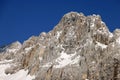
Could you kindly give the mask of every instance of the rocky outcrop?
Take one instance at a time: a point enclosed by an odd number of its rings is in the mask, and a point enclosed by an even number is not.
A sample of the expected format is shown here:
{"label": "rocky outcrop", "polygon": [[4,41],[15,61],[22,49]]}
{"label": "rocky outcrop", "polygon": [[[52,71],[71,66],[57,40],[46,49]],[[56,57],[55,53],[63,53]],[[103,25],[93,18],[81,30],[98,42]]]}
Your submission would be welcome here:
{"label": "rocky outcrop", "polygon": [[36,76],[35,80],[119,80],[120,78],[120,30],[116,29],[113,33],[110,32],[105,23],[104,23],[99,15],[95,15],[85,16],[84,14],[75,12],[72,12],[65,14],[58,24],[53,30],[47,33],[43,32],[38,36],[33,36],[23,43],[22,45],[16,53],[20,53],[16,55],[14,59],[15,59],[16,64],[20,64],[19,65],[17,69],[23,69],[28,70],[30,75],[34,75]]}
{"label": "rocky outcrop", "polygon": [[3,47],[1,52],[0,53],[0,60],[4,60],[5,59],[9,60],[14,58],[15,57],[22,46],[23,45],[19,42],[17,41],[15,42],[4,47]]}

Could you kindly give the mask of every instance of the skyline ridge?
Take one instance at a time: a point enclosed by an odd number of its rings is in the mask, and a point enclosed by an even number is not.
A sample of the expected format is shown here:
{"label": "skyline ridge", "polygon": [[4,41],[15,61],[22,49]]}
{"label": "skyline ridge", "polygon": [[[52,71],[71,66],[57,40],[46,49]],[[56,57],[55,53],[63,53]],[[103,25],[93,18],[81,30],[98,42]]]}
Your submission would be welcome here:
{"label": "skyline ridge", "polygon": [[0,17],[0,45],[5,44],[7,44],[18,40],[18,41],[22,42],[26,40],[31,36],[34,35],[38,35],[42,32],[44,31],[47,32],[53,29],[53,28],[59,21],[63,15],[67,13],[72,11],[81,12],[85,14],[86,15],[99,14],[102,18],[102,19],[106,24],[109,28],[111,32],[112,31],[116,28],[119,28],[120,26],[120,7],[119,9],[120,5],[119,6],[120,1],[119,0],[109,1],[108,0],[102,1],[83,1],[85,0],[77,1],[73,1],[71,0],[67,1],[62,0],[58,1],[54,0],[53,1],[41,0],[35,0],[37,1],[29,0],[22,0],[18,1],[14,0],[1,0],[0,3],[0,12],[1,10]]}

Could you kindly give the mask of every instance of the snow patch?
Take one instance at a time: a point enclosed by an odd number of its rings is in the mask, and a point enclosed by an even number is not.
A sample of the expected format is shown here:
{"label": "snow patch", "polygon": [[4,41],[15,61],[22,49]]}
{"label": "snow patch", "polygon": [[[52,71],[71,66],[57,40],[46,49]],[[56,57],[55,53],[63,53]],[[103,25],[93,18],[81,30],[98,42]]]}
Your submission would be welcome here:
{"label": "snow patch", "polygon": [[91,24],[90,28],[92,28],[93,29],[95,25],[96,24],[92,23]]}
{"label": "snow patch", "polygon": [[39,57],[39,60],[42,61],[44,59],[41,57]]}
{"label": "snow patch", "polygon": [[117,40],[116,38],[116,42],[120,44],[120,36]]}
{"label": "snow patch", "polygon": [[76,54],[77,56],[76,52],[72,54],[68,54],[63,51],[60,55],[60,57],[59,57],[52,62],[50,62],[46,64],[43,66],[41,67],[49,67],[54,64],[54,68],[61,68],[66,66],[69,65],[75,64],[79,62],[80,58],[79,54],[77,57]]}
{"label": "snow patch", "polygon": [[14,53],[19,49],[8,49],[7,52]]}
{"label": "snow patch", "polygon": [[105,24],[102,20],[101,23],[101,24]]}
{"label": "snow patch", "polygon": [[112,47],[115,47],[115,43],[112,43]]}
{"label": "snow patch", "polygon": [[57,35],[56,38],[58,39],[59,38],[61,33],[63,32],[61,31],[57,31]]}
{"label": "snow patch", "polygon": [[99,45],[102,49],[107,48],[107,45],[103,44],[99,42],[96,42],[98,47]]}
{"label": "snow patch", "polygon": [[97,62],[93,61],[92,60],[92,64],[95,64]]}
{"label": "snow patch", "polygon": [[25,48],[25,51],[26,53],[31,50],[34,46],[30,46],[30,47]]}
{"label": "snow patch", "polygon": [[[56,59],[56,61],[54,61],[58,63],[58,65],[55,65],[55,68],[61,68],[66,66],[70,64],[74,64],[77,63],[79,60],[80,59],[80,56],[77,56],[77,57],[73,58],[76,55],[76,52],[74,54],[67,54],[64,52],[61,53],[61,56]],[[73,58],[73,59],[72,59]]]}
{"label": "snow patch", "polygon": [[3,64],[12,62],[14,60],[3,60],[5,61],[0,61],[0,65]]}
{"label": "snow patch", "polygon": [[[4,61],[0,61],[0,80],[31,80],[35,78],[35,76],[32,76],[28,75],[28,70],[26,71],[23,69],[14,74],[7,74],[9,75],[5,74],[5,70],[11,66],[12,64],[7,63],[12,61],[13,60],[8,60],[10,61],[6,60]],[[2,64],[2,63],[6,63],[7,64]]]}
{"label": "snow patch", "polygon": [[28,71],[22,70],[18,71],[17,73],[10,75],[6,77],[6,80],[31,80],[35,78],[35,76],[26,75],[28,74]]}
{"label": "snow patch", "polygon": [[71,64],[75,64],[79,62],[80,58],[80,56],[77,56],[76,58],[72,60]]}
{"label": "snow patch", "polygon": [[93,18],[91,24],[90,22],[90,27],[92,30],[95,26],[95,20],[97,19]]}
{"label": "snow patch", "polygon": [[27,51],[28,51],[32,49],[32,47],[29,47],[24,49]]}
{"label": "snow patch", "polygon": [[113,36],[113,35],[110,31],[109,33],[109,37],[112,38]]}
{"label": "snow patch", "polygon": [[[5,79],[8,76],[5,74],[5,70],[11,66],[9,64],[0,64],[0,80],[7,80],[7,79]],[[9,79],[8,80],[9,80]]]}
{"label": "snow patch", "polygon": [[56,68],[60,68],[65,66],[71,63],[71,57],[72,57],[76,54],[71,54],[69,55],[63,52],[62,52],[60,57],[55,60],[57,61],[54,61],[59,63],[59,65],[55,65]]}

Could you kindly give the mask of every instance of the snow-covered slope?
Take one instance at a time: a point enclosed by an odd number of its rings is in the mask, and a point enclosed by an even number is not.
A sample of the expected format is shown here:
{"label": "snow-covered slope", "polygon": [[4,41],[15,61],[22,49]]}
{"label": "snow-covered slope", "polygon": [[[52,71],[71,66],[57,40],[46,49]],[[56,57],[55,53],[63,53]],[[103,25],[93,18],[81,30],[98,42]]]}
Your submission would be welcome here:
{"label": "snow-covered slope", "polygon": [[0,80],[31,80],[35,78],[35,76],[32,76],[28,75],[28,70],[24,71],[26,70],[22,69],[17,72],[13,74],[5,74],[5,71],[8,67],[9,69],[12,64],[13,66],[12,60],[6,60],[4,61],[0,61]]}

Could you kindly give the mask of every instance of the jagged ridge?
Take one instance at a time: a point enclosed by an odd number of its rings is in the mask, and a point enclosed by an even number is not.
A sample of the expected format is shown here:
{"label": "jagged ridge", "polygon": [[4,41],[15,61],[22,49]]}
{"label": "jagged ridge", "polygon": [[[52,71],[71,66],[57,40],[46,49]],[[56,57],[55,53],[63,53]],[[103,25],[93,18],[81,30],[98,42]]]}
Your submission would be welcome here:
{"label": "jagged ridge", "polygon": [[119,65],[120,57],[120,30],[116,29],[113,33],[111,33],[99,15],[96,15],[84,16],[84,14],[75,12],[72,12],[65,14],[59,23],[55,27],[53,30],[47,33],[44,32],[39,35],[41,36],[33,36],[23,43],[21,47],[16,52],[14,60],[14,61],[16,65],[14,70],[14,67],[12,73],[14,73],[22,69],[28,70],[28,74],[32,75],[36,75],[35,80],[83,80],[87,79],[92,80],[116,80],[120,78],[120,72],[119,74],[120,68],[120,63]]}

